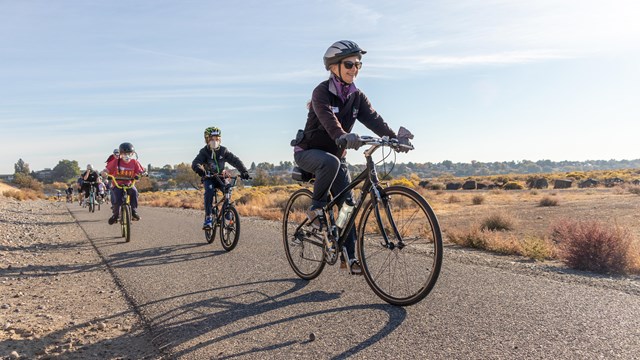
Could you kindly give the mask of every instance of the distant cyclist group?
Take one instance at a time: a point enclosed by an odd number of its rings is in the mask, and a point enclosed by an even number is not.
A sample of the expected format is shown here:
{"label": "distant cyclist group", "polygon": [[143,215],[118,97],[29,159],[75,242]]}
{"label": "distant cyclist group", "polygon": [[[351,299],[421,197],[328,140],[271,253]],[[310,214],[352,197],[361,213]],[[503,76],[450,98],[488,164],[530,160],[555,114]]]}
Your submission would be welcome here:
{"label": "distant cyclist group", "polygon": [[[441,234],[433,211],[421,195],[402,187],[386,187],[379,181],[371,155],[379,148],[387,147],[397,152],[409,152],[412,148],[413,134],[402,126],[396,133],[374,108],[368,98],[354,83],[363,64],[362,57],[366,52],[353,41],[343,40],[332,44],[323,55],[324,68],[329,72],[329,78],[316,86],[312,92],[305,125],[291,142],[296,167],[293,173],[294,178],[314,184],[311,191],[304,189],[292,195],[283,215],[283,240],[290,265],[301,278],[310,279],[318,275],[325,263],[332,264],[339,258],[341,266],[353,274],[363,274],[376,293],[388,302],[399,305],[408,305],[419,301],[431,290],[438,276],[442,259]],[[204,130],[204,145],[192,162],[192,170],[201,177],[204,190],[204,221],[202,227],[208,234],[208,241],[215,237],[215,228],[220,225],[222,241],[233,229],[236,241],[240,227],[225,228],[227,223],[237,222],[237,212],[229,200],[217,202],[217,190],[229,197],[236,178],[226,168],[227,164],[235,168],[242,180],[250,179],[249,173],[242,161],[227,148],[221,145],[222,133],[220,128],[212,126]],[[138,209],[138,192],[134,183],[146,174],[132,143],[124,142],[108,157],[104,171],[99,174],[90,164],[78,179],[77,188],[80,202],[89,197],[92,187],[96,186],[98,199],[110,198],[112,214],[107,223],[114,224],[122,217],[123,205],[130,206],[131,219],[140,220]],[[383,267],[399,266],[400,260],[417,262],[427,258],[414,273],[408,274],[406,265],[396,279],[398,284],[381,285],[380,278],[388,275],[372,273],[378,251],[386,254],[378,264]],[[368,169],[353,181],[347,167],[346,156],[348,148],[356,150],[365,145],[371,146],[365,153]],[[361,136],[352,131],[357,120],[380,138]],[[363,184],[357,199],[352,190],[359,184]],[[396,286],[403,287],[401,294],[392,294]],[[416,289],[408,284],[418,278]],[[401,282],[403,274],[412,278]],[[376,239],[373,245],[366,243],[372,238]],[[377,251],[368,256],[371,247]],[[356,222],[356,213],[363,214]],[[68,187],[67,198],[73,190]]]}

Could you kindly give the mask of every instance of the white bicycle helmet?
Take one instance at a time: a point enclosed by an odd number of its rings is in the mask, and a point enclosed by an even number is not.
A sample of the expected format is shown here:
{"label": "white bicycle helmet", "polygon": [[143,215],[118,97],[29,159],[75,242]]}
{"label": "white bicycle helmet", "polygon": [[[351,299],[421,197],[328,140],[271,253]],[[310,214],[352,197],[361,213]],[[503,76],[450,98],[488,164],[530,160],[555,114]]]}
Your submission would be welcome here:
{"label": "white bicycle helmet", "polygon": [[342,40],[334,43],[327,49],[323,57],[323,60],[326,70],[329,70],[330,65],[340,63],[344,59],[354,55],[358,55],[360,59],[362,55],[366,54],[366,51],[360,48],[355,42],[348,40]]}

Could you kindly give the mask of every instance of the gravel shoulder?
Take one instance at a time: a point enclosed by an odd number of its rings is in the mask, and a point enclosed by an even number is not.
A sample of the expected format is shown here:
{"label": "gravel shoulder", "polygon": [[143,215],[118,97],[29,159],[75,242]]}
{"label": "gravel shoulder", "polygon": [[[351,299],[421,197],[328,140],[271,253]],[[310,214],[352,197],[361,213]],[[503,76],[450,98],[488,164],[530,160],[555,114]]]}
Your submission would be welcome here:
{"label": "gravel shoulder", "polygon": [[63,203],[44,201],[17,201],[0,195],[0,359],[24,358],[33,359],[63,358],[68,359],[159,359],[163,357],[152,344],[150,335],[138,316],[119,288],[105,264]]}

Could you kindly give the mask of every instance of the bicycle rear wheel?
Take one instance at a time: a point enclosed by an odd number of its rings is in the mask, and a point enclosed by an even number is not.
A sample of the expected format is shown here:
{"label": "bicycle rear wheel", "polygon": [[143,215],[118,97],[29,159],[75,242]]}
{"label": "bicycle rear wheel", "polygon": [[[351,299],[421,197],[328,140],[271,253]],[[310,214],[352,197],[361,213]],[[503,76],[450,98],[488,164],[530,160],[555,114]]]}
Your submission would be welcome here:
{"label": "bicycle rear wheel", "polygon": [[390,304],[404,306],[415,304],[427,296],[434,286],[440,273],[443,252],[441,231],[435,214],[425,199],[415,191],[401,186],[393,186],[380,191],[384,201],[379,203],[374,199],[370,200],[365,207],[360,223],[357,251],[367,283],[377,295]]}
{"label": "bicycle rear wheel", "polygon": [[131,213],[130,208],[128,205],[124,205],[121,209],[121,217],[122,235],[125,239],[126,242],[130,242],[131,235],[130,231],[131,217]]}
{"label": "bicycle rear wheel", "polygon": [[325,265],[324,256],[324,252],[323,233],[312,230],[310,226],[306,225],[307,221],[306,210],[310,207],[311,203],[312,192],[307,189],[301,189],[292,194],[284,210],[283,223],[283,242],[286,255],[289,263],[294,272],[303,279],[310,280],[318,276],[322,271]]}
{"label": "bicycle rear wheel", "polygon": [[94,196],[90,194],[88,201],[89,203],[89,212],[94,212],[95,210],[95,200]]}
{"label": "bicycle rear wheel", "polygon": [[215,227],[208,229],[204,230],[205,234],[205,238],[207,242],[207,243],[211,244],[215,239],[216,235],[216,228]]}
{"label": "bicycle rear wheel", "polygon": [[230,205],[223,209],[222,214],[220,231],[221,241],[222,247],[227,251],[233,250],[236,246],[239,238],[240,232],[240,226],[239,215],[237,211],[234,206]]}

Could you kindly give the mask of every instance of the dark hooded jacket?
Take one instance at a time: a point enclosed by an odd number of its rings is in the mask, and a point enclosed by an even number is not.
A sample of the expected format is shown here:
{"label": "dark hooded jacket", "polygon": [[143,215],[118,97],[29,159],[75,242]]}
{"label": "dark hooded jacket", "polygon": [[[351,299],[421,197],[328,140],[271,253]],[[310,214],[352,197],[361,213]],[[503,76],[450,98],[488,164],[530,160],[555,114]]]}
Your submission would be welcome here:
{"label": "dark hooded jacket", "polygon": [[220,146],[218,150],[212,151],[207,144],[206,146],[201,149],[192,163],[192,169],[201,176],[205,175],[204,171],[197,165],[202,165],[213,174],[220,174],[224,169],[227,162],[241,173],[245,173],[248,171],[241,160],[229,151],[224,146]]}
{"label": "dark hooded jacket", "polygon": [[313,149],[318,149],[326,151],[339,157],[343,157],[343,151],[336,145],[335,140],[345,133],[351,132],[356,120],[360,122],[379,136],[388,136],[396,139],[396,134],[373,108],[370,102],[363,92],[358,89],[347,97],[345,102],[338,96],[336,87],[332,80],[328,79],[319,84],[313,91],[303,138],[295,144],[304,150]]}

